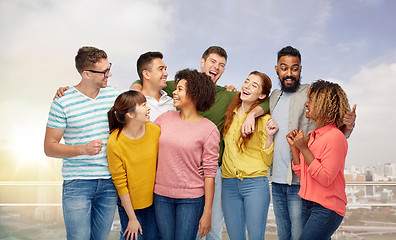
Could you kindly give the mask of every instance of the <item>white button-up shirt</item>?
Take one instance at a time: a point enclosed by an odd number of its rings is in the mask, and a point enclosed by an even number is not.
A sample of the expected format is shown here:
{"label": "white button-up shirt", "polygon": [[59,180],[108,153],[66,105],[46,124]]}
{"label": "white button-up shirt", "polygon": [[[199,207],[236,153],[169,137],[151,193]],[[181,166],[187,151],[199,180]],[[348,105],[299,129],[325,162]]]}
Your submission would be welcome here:
{"label": "white button-up shirt", "polygon": [[169,110],[176,110],[176,109],[173,105],[173,98],[169,97],[165,91],[161,90],[161,96],[158,102],[155,98],[148,96],[146,96],[148,106],[151,108],[150,113],[150,121],[153,122],[163,113],[167,112]]}

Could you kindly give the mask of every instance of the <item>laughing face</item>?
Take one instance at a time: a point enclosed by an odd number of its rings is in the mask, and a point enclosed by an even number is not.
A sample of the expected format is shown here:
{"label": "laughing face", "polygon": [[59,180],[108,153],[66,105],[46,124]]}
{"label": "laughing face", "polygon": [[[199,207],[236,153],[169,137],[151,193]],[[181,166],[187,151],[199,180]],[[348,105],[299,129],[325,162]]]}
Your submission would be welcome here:
{"label": "laughing face", "polygon": [[144,103],[136,105],[136,108],[134,112],[133,112],[135,120],[140,121],[138,122],[146,123],[150,121],[150,108],[147,104],[147,102],[144,102]]}
{"label": "laughing face", "polygon": [[266,95],[262,93],[263,89],[263,81],[259,76],[254,74],[250,74],[243,84],[242,83],[240,99],[245,103],[251,104],[258,100],[259,99],[263,99],[267,96]]}
{"label": "laughing face", "polygon": [[279,57],[278,63],[275,67],[275,69],[279,78],[280,82],[281,82],[282,90],[286,92],[295,92],[299,86],[300,84],[300,76],[302,68],[300,64],[300,60],[298,57],[294,56],[287,55],[280,58]]}
{"label": "laughing face", "polygon": [[180,109],[182,109],[186,106],[192,104],[192,100],[190,98],[187,94],[187,82],[185,79],[181,79],[178,83],[176,87],[175,91],[173,91],[173,97],[174,107],[176,107]]}
{"label": "laughing face", "polygon": [[201,71],[209,76],[210,76],[211,80],[216,84],[219,79],[223,73],[225,69],[226,62],[225,58],[216,53],[212,53],[205,59],[201,59],[200,66],[201,64]]}
{"label": "laughing face", "polygon": [[306,110],[306,118],[311,119],[316,122],[317,119],[314,113],[312,112],[311,112],[313,104],[313,100],[314,94],[311,94],[308,99],[307,103],[305,104]]}

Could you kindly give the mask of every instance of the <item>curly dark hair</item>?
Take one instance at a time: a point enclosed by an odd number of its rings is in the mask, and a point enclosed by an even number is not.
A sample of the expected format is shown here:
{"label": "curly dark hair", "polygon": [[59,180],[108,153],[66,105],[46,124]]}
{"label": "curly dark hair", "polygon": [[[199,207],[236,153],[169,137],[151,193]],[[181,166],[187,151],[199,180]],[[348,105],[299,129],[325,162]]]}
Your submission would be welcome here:
{"label": "curly dark hair", "polygon": [[318,120],[319,121],[324,124],[335,124],[341,131],[343,127],[343,119],[346,113],[350,111],[350,107],[347,96],[343,89],[336,83],[331,82],[320,79],[311,84],[311,85],[307,93],[308,100],[311,96],[312,100],[311,115],[313,114],[317,116]]}
{"label": "curly dark hair", "polygon": [[216,89],[215,84],[211,81],[210,77],[203,73],[198,72],[196,69],[192,70],[193,69],[184,69],[177,72],[175,76],[175,84],[177,85],[179,81],[183,79],[187,81],[186,84],[187,89],[186,94],[193,102],[195,104],[198,111],[203,112],[209,110],[212,105],[214,104],[216,95]]}

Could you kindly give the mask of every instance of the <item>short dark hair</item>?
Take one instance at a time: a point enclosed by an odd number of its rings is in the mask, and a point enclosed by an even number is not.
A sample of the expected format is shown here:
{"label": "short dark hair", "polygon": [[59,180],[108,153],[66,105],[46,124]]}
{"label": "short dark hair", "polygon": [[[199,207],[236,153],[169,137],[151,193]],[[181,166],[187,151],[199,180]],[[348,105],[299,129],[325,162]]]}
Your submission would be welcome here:
{"label": "short dark hair", "polygon": [[284,56],[294,56],[299,58],[299,59],[301,63],[301,55],[299,51],[298,49],[297,51],[297,49],[290,46],[287,46],[283,48],[278,52],[278,55],[277,60],[279,61],[280,58]]}
{"label": "short dark hair", "polygon": [[209,55],[213,53],[217,54],[225,58],[226,62],[227,60],[227,52],[222,47],[218,46],[211,46],[203,53],[202,57],[205,61]]}
{"label": "short dark hair", "polygon": [[147,52],[143,54],[140,55],[137,61],[137,70],[140,80],[144,81],[143,80],[143,73],[141,73],[145,70],[149,70],[152,66],[151,65],[152,60],[158,58],[163,59],[163,55],[161,52],[155,51],[157,52]]}
{"label": "short dark hair", "polygon": [[107,55],[105,51],[102,50],[95,47],[85,46],[84,46],[79,49],[77,54],[75,58],[75,64],[76,68],[81,75],[83,71],[93,67],[95,63],[99,62],[102,59],[107,59]]}
{"label": "short dark hair", "polygon": [[195,68],[194,70],[188,69],[184,69],[177,72],[175,76],[175,80],[176,86],[179,81],[183,79],[187,81],[186,86],[186,93],[189,98],[194,102],[198,111],[203,112],[208,110],[214,104],[216,95],[216,89],[215,85],[207,74],[198,72]]}

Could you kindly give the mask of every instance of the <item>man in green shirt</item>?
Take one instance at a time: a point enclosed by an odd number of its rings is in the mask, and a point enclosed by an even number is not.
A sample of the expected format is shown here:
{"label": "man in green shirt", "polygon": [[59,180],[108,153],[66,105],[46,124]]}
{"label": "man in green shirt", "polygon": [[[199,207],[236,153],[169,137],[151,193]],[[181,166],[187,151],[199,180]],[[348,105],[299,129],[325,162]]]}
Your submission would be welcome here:
{"label": "man in green shirt", "polygon": [[[204,112],[199,112],[202,116],[209,119],[217,126],[221,135],[226,110],[228,105],[236,94],[236,92],[230,91],[223,87],[216,84],[218,80],[219,80],[225,69],[227,58],[227,53],[222,47],[216,46],[210,46],[203,54],[200,63],[201,71],[207,74],[216,85],[216,97],[215,102],[211,108]],[[216,176],[215,183],[215,192],[212,209],[212,218],[211,231],[206,237],[207,240],[219,240],[221,237],[224,220],[221,203],[221,165],[224,148],[224,142],[222,136],[221,137],[220,144],[219,165]],[[247,116],[242,128],[242,134],[246,135],[251,134],[254,130],[255,122],[255,118],[269,112],[269,102],[265,101],[250,112]],[[168,95],[173,97],[173,92],[175,89],[175,81],[167,81],[167,86],[163,89]],[[141,90],[141,82],[138,80],[133,83],[130,89],[137,90]]]}

